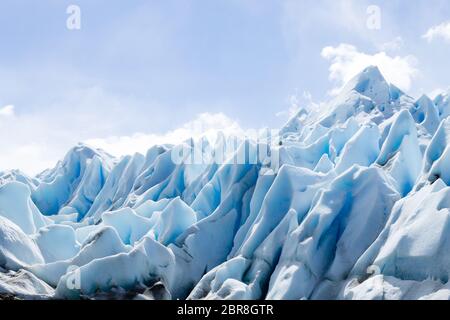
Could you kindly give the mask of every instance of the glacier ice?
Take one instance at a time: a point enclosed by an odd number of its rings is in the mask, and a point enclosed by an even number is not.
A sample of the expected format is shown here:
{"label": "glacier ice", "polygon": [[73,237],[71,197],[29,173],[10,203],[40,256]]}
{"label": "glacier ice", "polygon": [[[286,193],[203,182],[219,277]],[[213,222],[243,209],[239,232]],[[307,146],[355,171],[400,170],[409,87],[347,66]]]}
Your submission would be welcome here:
{"label": "glacier ice", "polygon": [[38,246],[32,239],[21,230],[21,228],[6,218],[0,216],[0,265],[7,270],[18,270],[26,266],[44,262],[44,259]]}
{"label": "glacier ice", "polygon": [[121,253],[125,253],[130,251],[132,247],[123,244],[117,232],[114,228],[107,226],[98,229],[90,233],[81,246],[81,247],[74,257],[67,259],[62,259],[58,261],[47,261],[41,264],[34,264],[26,269],[32,272],[47,283],[53,286],[57,285],[61,277],[74,267],[78,268],[83,266],[94,260],[103,258]]}
{"label": "glacier ice", "polygon": [[[150,237],[146,237],[128,252],[108,256],[102,259],[95,259],[75,270],[71,270],[61,277],[56,288],[55,295],[58,298],[79,298],[81,294],[88,296],[96,293],[99,291],[107,291],[117,287],[130,290],[131,289],[138,290],[139,286],[144,288],[157,282],[162,281],[167,286],[173,285],[174,263],[174,255],[170,250]],[[76,277],[79,272],[80,286],[79,288],[67,286],[72,276]]]}
{"label": "glacier ice", "polygon": [[50,299],[54,297],[54,288],[38,278],[32,273],[22,269],[18,271],[11,271],[3,273],[0,273],[0,295],[14,297],[14,298],[31,300]]}
{"label": "glacier ice", "polygon": [[77,254],[80,246],[77,242],[75,232],[73,228],[69,226],[61,224],[54,224],[40,229],[33,239],[38,246],[46,262],[51,262],[69,259]]}
{"label": "glacier ice", "polygon": [[416,100],[385,80],[377,67],[368,67],[350,81],[339,94],[318,110],[300,109],[276,135],[264,140],[219,134],[216,141],[188,138],[179,145],[152,146],[145,155],[137,154],[117,158],[83,144],[77,145],[53,168],[31,178],[19,170],[0,172],[0,293],[24,299],[113,299],[117,298],[162,299],[450,299],[450,243],[450,93],[441,94],[432,100],[425,95]]}
{"label": "glacier ice", "polygon": [[25,185],[17,181],[13,181],[2,186],[0,186],[0,216],[8,219],[20,227],[21,231],[29,235],[35,233],[38,228],[46,226],[48,223],[48,219],[41,215],[36,206],[30,198],[30,189]]}

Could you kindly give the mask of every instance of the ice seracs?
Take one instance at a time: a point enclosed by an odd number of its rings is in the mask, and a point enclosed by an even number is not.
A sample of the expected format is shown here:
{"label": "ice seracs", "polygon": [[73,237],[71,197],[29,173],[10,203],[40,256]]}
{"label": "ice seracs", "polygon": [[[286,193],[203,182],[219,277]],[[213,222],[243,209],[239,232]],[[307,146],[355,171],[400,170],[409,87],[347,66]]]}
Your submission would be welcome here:
{"label": "ice seracs", "polygon": [[59,210],[67,206],[74,209],[83,217],[85,213],[90,207],[97,194],[101,189],[108,174],[113,161],[111,157],[104,152],[95,150],[84,145],[80,144],[69,151],[63,161],[58,163],[54,169],[45,171],[37,177],[42,181],[37,188],[33,191],[32,196],[33,201],[44,215],[53,215],[58,214]]}
{"label": "ice seracs", "polygon": [[450,141],[450,119],[446,118],[441,123],[436,133],[427,147],[424,158],[424,165],[423,169],[425,174],[430,182],[433,182],[441,178],[446,184],[450,183],[450,149],[449,145]]}
{"label": "ice seracs", "polygon": [[424,95],[415,102],[414,107],[410,109],[410,114],[414,117],[415,121],[423,126],[430,135],[434,135],[439,125],[440,121],[439,113],[438,109],[434,103],[432,102],[430,98]]}
{"label": "ice seracs", "polygon": [[33,234],[40,228],[46,226],[50,221],[42,215],[30,197],[31,193],[29,187],[22,183],[16,181],[12,181],[0,187],[0,216],[8,219],[20,227],[23,232],[29,235]]}
{"label": "ice seracs", "polygon": [[422,163],[422,154],[418,140],[418,134],[415,123],[410,113],[406,110],[402,110],[394,116],[393,122],[389,129],[389,132],[382,146],[380,153],[377,158],[376,163],[389,173],[393,180],[392,184],[394,185],[400,194],[404,196],[410,192],[414,186],[420,174]]}
{"label": "ice seracs", "polygon": [[347,83],[343,89],[343,94],[351,91],[355,91],[366,97],[370,98],[376,105],[382,105],[387,103],[392,99],[391,92],[391,85],[385,80],[380,71],[378,67],[374,66],[369,66]]}
{"label": "ice seracs", "polygon": [[0,172],[0,293],[26,299],[342,299],[450,299],[449,269],[450,157],[450,106],[448,92],[432,100],[425,95],[416,100],[386,81],[375,66],[367,68],[353,78],[337,96],[313,111],[302,107],[275,136],[260,142],[253,138],[219,135],[216,141],[189,139],[178,145],[151,146],[146,155],[136,154],[117,159],[102,151],[80,144],[71,149],[61,162],[33,178],[18,171]]}
{"label": "ice seracs", "polygon": [[6,218],[0,216],[0,267],[9,270],[17,271],[26,266],[36,264],[43,263],[44,259],[37,244],[27,235],[21,230],[21,228]]}

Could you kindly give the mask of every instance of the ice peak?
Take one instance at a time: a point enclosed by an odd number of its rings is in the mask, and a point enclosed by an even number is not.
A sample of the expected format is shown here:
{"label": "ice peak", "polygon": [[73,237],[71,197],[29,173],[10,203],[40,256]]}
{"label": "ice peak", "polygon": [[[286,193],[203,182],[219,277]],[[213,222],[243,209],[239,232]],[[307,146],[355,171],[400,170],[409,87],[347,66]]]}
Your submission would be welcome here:
{"label": "ice peak", "polygon": [[95,153],[96,151],[95,149],[91,147],[84,143],[80,142],[68,151],[69,155],[71,153]]}
{"label": "ice peak", "polygon": [[379,66],[373,65],[371,65],[367,67],[360,73],[367,74],[369,74],[374,76],[375,77],[382,78],[384,81],[384,77],[383,77],[381,72],[378,67]]}
{"label": "ice peak", "polygon": [[433,101],[425,94],[424,94],[417,100],[416,104],[419,105],[426,105],[433,104]]}
{"label": "ice peak", "polygon": [[353,91],[355,91],[373,100],[377,104],[385,103],[389,101],[391,97],[390,94],[390,85],[385,79],[377,66],[369,66],[362,71],[358,74],[351,80],[347,84],[344,88],[343,92],[346,93]]}
{"label": "ice peak", "polygon": [[69,150],[65,156],[65,161],[69,161],[72,159],[77,159],[82,162],[87,161],[85,160],[91,159],[97,156],[98,157],[107,161],[112,159],[113,157],[101,149],[97,149],[90,146],[84,143],[80,142],[79,143]]}
{"label": "ice peak", "polygon": [[[367,82],[370,82],[372,84],[376,83],[380,83],[387,84],[387,82],[382,74],[380,70],[377,66],[371,66],[367,67],[354,77],[353,80],[356,80],[354,89],[358,91],[359,92],[364,91],[367,86]],[[352,81],[349,82],[352,83]]]}

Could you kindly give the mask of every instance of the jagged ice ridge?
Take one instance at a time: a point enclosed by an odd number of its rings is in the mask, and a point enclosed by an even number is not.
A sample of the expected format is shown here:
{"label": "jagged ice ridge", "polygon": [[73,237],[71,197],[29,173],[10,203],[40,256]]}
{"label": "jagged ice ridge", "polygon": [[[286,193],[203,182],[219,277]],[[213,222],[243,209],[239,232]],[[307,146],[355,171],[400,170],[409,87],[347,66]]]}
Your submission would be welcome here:
{"label": "jagged ice ridge", "polygon": [[[235,162],[239,152],[229,152],[224,163],[174,163],[171,155],[177,146],[153,146],[146,155],[137,154],[116,159],[104,152],[81,144],[76,146],[53,168],[33,177],[14,171],[0,173],[0,294],[27,299],[133,298],[140,299],[448,299],[450,295],[450,129],[450,92],[432,100],[425,95],[416,101],[385,80],[376,67],[369,67],[349,82],[341,93],[320,110],[308,113],[303,108],[281,129],[278,137],[264,143],[269,155],[277,155],[277,170],[265,175],[273,165],[271,158],[256,157],[262,144],[245,138],[239,141],[238,150],[246,150],[248,157],[258,161]],[[209,158],[237,140],[221,136],[217,142],[187,140],[181,147],[189,150],[195,148]]]}

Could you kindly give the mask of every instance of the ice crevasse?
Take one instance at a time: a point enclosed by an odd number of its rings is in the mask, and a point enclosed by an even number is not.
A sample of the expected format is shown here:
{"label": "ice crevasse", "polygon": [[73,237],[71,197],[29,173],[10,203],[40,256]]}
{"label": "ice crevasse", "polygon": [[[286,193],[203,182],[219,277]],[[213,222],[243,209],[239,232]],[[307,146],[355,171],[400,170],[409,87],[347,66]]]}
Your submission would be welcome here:
{"label": "ice crevasse", "polygon": [[[0,173],[0,295],[11,295],[26,299],[100,299],[104,298],[153,299],[450,299],[450,186],[450,92],[431,99],[425,95],[416,100],[385,80],[377,67],[368,67],[352,79],[336,97],[319,110],[308,112],[302,109],[279,131],[279,135],[263,142],[252,139],[220,136],[214,141],[188,139],[180,146],[164,145],[151,147],[146,155],[136,154],[117,159],[105,152],[79,143],[56,166],[32,178],[18,170]],[[173,162],[173,151],[192,150],[209,159],[224,153],[224,162],[194,163],[190,161]]]}

